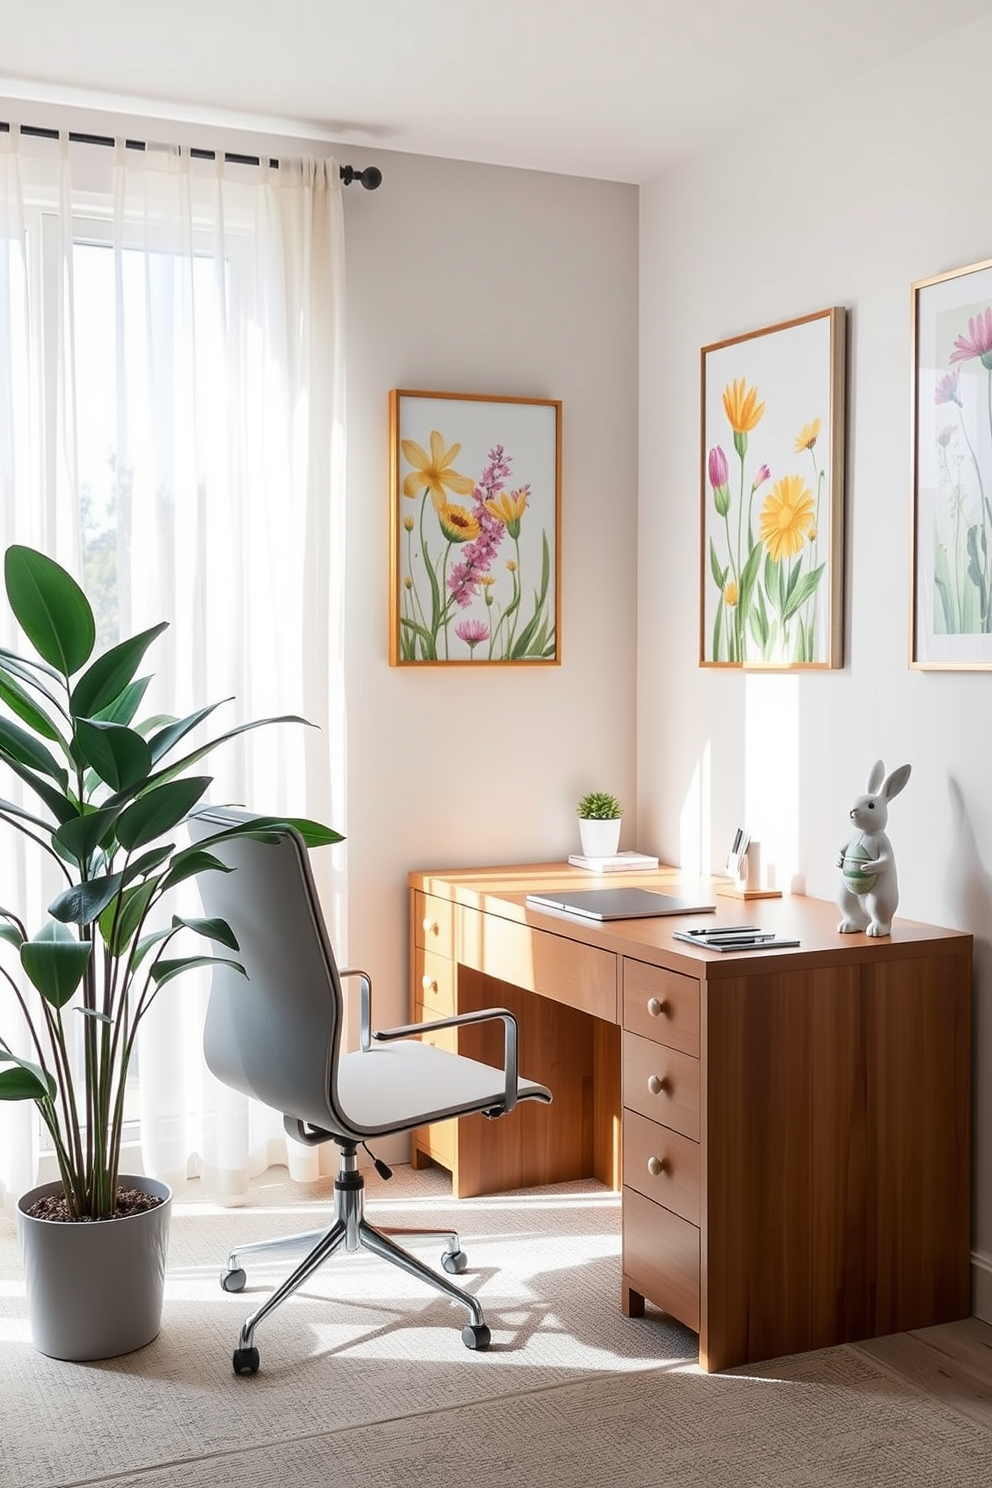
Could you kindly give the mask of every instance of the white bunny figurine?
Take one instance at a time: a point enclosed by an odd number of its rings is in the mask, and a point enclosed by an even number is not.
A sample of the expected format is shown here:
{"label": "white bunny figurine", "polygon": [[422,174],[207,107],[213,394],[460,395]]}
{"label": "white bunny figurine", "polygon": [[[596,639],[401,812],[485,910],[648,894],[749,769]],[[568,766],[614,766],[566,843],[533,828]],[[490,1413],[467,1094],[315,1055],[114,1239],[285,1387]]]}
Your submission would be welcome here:
{"label": "white bunny figurine", "polygon": [[837,927],[840,933],[865,932],[871,936],[885,936],[891,933],[891,924],[898,902],[897,872],[891,844],[885,831],[889,802],[902,791],[910,777],[911,766],[905,763],[886,777],[883,761],[878,759],[870,769],[866,793],[855,800],[849,816],[858,831],[837,853],[836,864],[843,874],[838,900],[844,916]]}

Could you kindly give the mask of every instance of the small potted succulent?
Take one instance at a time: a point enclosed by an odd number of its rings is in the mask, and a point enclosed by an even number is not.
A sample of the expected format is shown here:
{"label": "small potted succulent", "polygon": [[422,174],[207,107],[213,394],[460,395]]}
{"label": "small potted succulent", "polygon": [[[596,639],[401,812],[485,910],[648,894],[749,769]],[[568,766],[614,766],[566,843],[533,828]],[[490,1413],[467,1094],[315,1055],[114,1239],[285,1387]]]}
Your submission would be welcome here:
{"label": "small potted succulent", "polygon": [[584,795],[577,804],[582,852],[586,857],[605,857],[614,855],[618,850],[623,810],[617,797],[609,792],[593,791]]}

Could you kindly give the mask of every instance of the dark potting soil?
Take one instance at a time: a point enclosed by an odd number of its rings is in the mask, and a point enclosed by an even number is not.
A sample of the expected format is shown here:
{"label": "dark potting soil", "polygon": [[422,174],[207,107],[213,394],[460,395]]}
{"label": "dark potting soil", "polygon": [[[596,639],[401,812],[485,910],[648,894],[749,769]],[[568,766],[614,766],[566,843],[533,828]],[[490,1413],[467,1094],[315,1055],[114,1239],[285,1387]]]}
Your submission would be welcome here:
{"label": "dark potting soil", "polygon": [[[89,1215],[77,1218],[70,1213],[64,1193],[59,1192],[42,1197],[26,1211],[31,1217],[52,1221],[79,1223],[100,1222]],[[117,1187],[115,1213],[108,1218],[116,1218],[132,1216],[157,1207],[163,1202],[161,1198],[137,1189]]]}

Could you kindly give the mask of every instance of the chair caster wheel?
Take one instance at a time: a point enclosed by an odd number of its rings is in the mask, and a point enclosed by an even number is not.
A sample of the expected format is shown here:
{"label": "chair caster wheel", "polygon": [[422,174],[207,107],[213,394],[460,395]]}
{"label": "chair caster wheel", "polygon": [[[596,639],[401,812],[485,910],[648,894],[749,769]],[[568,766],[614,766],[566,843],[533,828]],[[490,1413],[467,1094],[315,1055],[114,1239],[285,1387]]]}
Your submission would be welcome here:
{"label": "chair caster wheel", "polygon": [[235,1349],[232,1360],[234,1373],[238,1375],[246,1375],[258,1373],[260,1359],[258,1349],[254,1347]]}
{"label": "chair caster wheel", "polygon": [[442,1267],[448,1274],[461,1274],[467,1269],[468,1259],[464,1251],[459,1250],[452,1253],[446,1252],[442,1257]]}
{"label": "chair caster wheel", "polygon": [[241,1268],[221,1271],[220,1282],[222,1287],[225,1291],[233,1293],[242,1291],[246,1283],[246,1272]]}
{"label": "chair caster wheel", "polygon": [[476,1325],[469,1324],[462,1328],[462,1339],[467,1348],[478,1351],[484,1351],[488,1349],[491,1341],[491,1333],[489,1328],[486,1324]]}

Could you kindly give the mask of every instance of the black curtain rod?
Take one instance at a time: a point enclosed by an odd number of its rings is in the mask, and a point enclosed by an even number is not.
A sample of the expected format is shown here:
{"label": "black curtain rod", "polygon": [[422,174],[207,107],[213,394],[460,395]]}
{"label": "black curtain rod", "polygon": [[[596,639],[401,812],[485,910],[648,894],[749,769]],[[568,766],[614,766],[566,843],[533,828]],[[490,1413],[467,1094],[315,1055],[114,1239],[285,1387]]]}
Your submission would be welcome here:
{"label": "black curtain rod", "polygon": [[[360,170],[350,165],[339,166],[339,175],[343,184],[348,185],[358,181],[366,190],[375,190],[382,182],[382,172],[377,166],[368,166]],[[68,137],[70,142],[106,146],[113,146],[116,142],[114,138],[69,130]],[[26,136],[58,140],[60,130],[22,124],[19,131]],[[257,166],[261,163],[260,157],[232,152],[224,152],[224,162]],[[217,152],[209,149],[190,148],[191,158],[213,160],[217,158]],[[142,151],[146,150],[146,142],[137,140],[125,139],[126,148]],[[0,132],[10,132],[11,124],[0,121]],[[271,157],[268,162],[270,167],[278,168],[279,160]]]}

